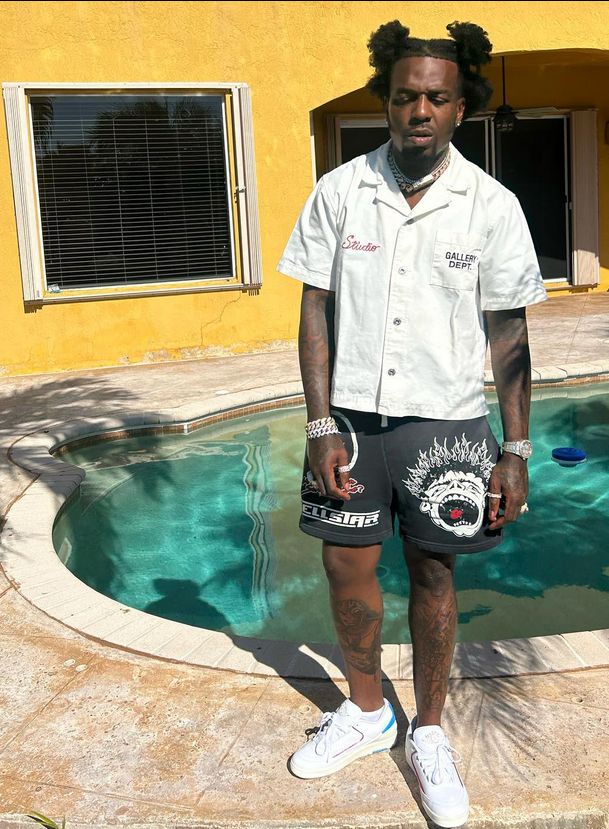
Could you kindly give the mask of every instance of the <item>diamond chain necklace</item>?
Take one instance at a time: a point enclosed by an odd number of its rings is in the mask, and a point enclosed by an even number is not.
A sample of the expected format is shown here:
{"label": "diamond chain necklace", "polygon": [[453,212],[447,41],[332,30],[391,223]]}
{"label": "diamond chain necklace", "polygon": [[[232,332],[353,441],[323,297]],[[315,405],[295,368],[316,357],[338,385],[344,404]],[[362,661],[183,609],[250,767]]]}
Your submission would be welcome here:
{"label": "diamond chain necklace", "polygon": [[390,143],[387,155],[389,166],[400,189],[404,192],[410,194],[423,188],[431,184],[445,172],[449,165],[450,161],[450,148],[443,159],[440,162],[429,174],[419,179],[412,179],[405,175],[398,167],[393,156],[392,147]]}

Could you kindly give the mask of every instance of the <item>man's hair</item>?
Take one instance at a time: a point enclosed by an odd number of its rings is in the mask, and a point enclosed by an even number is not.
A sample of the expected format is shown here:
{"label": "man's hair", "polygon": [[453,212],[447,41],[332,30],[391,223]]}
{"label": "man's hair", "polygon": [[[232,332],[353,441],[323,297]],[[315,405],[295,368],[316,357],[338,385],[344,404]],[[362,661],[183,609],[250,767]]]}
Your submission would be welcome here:
{"label": "man's hair", "polygon": [[431,57],[448,60],[457,64],[461,86],[461,94],[465,101],[464,119],[486,108],[492,94],[493,89],[489,80],[480,75],[480,65],[490,62],[492,46],[486,32],[479,26],[473,23],[453,22],[446,27],[452,39],[434,39],[426,40],[410,37],[410,30],[396,20],[382,25],[371,35],[368,45],[371,66],[375,68],[375,73],[367,83],[367,89],[385,103],[389,98],[391,75],[395,62],[406,57]]}

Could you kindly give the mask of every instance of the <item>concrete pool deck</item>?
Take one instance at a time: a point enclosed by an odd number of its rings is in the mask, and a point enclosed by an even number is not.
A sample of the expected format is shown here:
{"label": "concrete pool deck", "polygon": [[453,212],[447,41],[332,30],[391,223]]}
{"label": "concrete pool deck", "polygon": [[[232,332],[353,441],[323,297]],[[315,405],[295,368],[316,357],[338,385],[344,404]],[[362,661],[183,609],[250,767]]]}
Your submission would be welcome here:
{"label": "concrete pool deck", "polygon": [[[425,826],[401,749],[367,759],[326,780],[305,783],[288,775],[286,759],[303,738],[304,729],[317,723],[318,709],[334,709],[346,690],[331,649],[314,664],[334,668],[334,678],[299,679],[312,658],[305,651],[288,678],[277,661],[265,675],[242,672],[252,667],[252,650],[246,666],[231,642],[221,669],[171,662],[95,641],[104,638],[98,631],[82,635],[51,617],[72,600],[66,593],[46,600],[31,579],[27,587],[14,575],[15,567],[34,574],[44,542],[14,533],[27,525],[35,536],[41,517],[30,508],[28,493],[44,482],[23,471],[51,434],[73,436],[102,423],[109,429],[123,424],[172,422],[178,413],[187,420],[224,407],[229,400],[262,400],[265,388],[296,394],[300,378],[294,348],[246,356],[0,380],[2,399],[2,512],[7,517],[2,539],[10,580],[0,573],[0,793],[0,827],[35,825],[22,815],[33,809],[67,821],[67,828],[115,826],[180,827],[245,826],[270,827]],[[472,805],[471,827],[609,827],[609,638],[600,632],[566,639],[555,665],[525,646],[514,669],[515,654],[495,653],[486,645],[468,656],[471,670],[455,670],[446,715],[446,727],[461,754]],[[609,376],[609,296],[578,296],[553,300],[529,311],[534,383],[561,383],[567,378]],[[395,704],[402,737],[414,703],[407,661],[400,650],[386,663],[386,694]],[[47,488],[47,509],[56,509],[76,481],[68,472]],[[122,644],[138,651],[138,622]],[[45,584],[44,565],[38,582]]]}

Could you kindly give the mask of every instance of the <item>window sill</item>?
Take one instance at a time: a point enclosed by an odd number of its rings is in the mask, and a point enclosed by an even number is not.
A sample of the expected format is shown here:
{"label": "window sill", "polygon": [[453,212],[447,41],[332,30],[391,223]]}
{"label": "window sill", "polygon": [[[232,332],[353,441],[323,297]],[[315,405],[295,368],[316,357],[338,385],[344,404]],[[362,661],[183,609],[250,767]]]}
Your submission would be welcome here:
{"label": "window sill", "polygon": [[71,303],[143,298],[159,296],[174,296],[184,294],[206,293],[232,291],[251,292],[258,293],[261,285],[246,285],[241,282],[225,285],[199,285],[192,287],[172,287],[142,290],[126,290],[89,293],[84,292],[80,293],[67,292],[47,293],[42,297],[25,301],[27,306],[38,306]]}
{"label": "window sill", "polygon": [[561,291],[568,290],[574,287],[570,281],[564,280],[553,280],[551,281],[544,281],[544,285],[545,289],[548,293],[555,291]]}
{"label": "window sill", "polygon": [[544,286],[548,293],[569,291],[572,294],[589,292],[599,287],[599,282],[592,284],[578,285],[568,281],[555,282],[549,283],[546,282]]}

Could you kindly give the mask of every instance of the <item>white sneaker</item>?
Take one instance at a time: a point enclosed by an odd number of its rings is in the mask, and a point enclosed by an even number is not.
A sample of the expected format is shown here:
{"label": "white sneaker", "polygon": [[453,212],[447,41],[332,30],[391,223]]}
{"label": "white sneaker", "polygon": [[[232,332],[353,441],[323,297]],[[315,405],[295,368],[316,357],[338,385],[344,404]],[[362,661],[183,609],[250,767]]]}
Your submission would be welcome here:
{"label": "white sneaker", "polygon": [[375,722],[369,722],[362,718],[363,711],[347,698],[335,712],[323,714],[318,728],[312,738],[293,754],[289,761],[289,768],[296,777],[308,779],[322,777],[334,773],[357,759],[377,752],[389,750],[397,741],[397,728],[394,711],[390,703],[384,699],[384,707],[379,719]]}
{"label": "white sneaker", "polygon": [[451,746],[441,727],[437,726],[416,727],[416,716],[408,727],[405,749],[407,761],[418,779],[423,809],[437,826],[449,829],[463,825],[467,820],[469,812],[469,802],[467,792],[455,764],[460,758]]}

